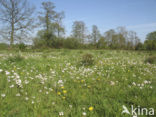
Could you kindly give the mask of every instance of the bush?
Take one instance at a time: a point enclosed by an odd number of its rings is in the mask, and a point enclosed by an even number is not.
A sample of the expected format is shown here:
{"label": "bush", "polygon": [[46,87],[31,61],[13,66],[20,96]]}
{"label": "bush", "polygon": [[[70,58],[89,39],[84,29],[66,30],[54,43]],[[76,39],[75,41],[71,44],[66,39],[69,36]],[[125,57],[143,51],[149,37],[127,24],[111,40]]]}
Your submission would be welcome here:
{"label": "bush", "polygon": [[88,54],[84,54],[82,57],[81,61],[81,65],[88,66],[90,66],[94,64],[94,58],[92,54],[86,53]]}
{"label": "bush", "polygon": [[145,63],[156,64],[156,56],[152,56],[148,57],[145,61]]}
{"label": "bush", "polygon": [[24,51],[26,49],[26,45],[24,43],[20,43],[18,46],[19,50]]}
{"label": "bush", "polygon": [[13,56],[9,56],[7,60],[10,62],[19,62],[25,59],[23,58],[25,57],[23,57],[19,54]]}

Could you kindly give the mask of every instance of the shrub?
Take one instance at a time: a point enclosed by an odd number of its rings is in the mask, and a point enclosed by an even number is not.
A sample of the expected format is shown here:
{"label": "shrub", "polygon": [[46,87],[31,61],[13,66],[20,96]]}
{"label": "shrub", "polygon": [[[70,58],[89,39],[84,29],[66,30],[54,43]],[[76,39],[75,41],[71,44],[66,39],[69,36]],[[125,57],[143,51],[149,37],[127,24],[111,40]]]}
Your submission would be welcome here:
{"label": "shrub", "polygon": [[148,57],[145,61],[145,63],[156,64],[156,56],[152,56]]}
{"label": "shrub", "polygon": [[82,57],[81,61],[81,65],[88,66],[95,64],[94,63],[94,58],[92,54],[86,53],[88,54],[84,54]]}
{"label": "shrub", "polygon": [[20,43],[18,46],[19,50],[24,51],[26,49],[26,45],[24,43]]}
{"label": "shrub", "polygon": [[19,62],[25,59],[23,58],[25,57],[23,57],[19,54],[13,56],[9,56],[7,60],[10,62]]}

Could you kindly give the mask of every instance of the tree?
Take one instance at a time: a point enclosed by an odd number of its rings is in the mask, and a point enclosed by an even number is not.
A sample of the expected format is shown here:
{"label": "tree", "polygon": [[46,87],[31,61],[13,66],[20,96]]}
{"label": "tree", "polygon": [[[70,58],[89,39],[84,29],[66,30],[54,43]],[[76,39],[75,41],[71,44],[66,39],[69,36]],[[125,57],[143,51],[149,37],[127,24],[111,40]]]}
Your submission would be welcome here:
{"label": "tree", "polygon": [[107,31],[104,33],[104,35],[108,45],[107,46],[111,45],[112,41],[113,34],[114,36],[116,34],[115,30],[111,29]]}
{"label": "tree", "polygon": [[92,28],[92,34],[91,34],[93,43],[95,46],[97,42],[100,38],[100,31],[99,31],[97,26],[95,25],[93,25]]}
{"label": "tree", "polygon": [[32,30],[32,28],[33,20],[32,15],[34,11],[34,8],[29,6],[27,0],[0,0],[0,22],[1,20],[4,24],[2,25],[6,28],[1,32],[5,35],[2,35],[10,39],[10,45],[12,46],[14,42],[15,38],[20,37],[21,37],[20,34],[26,34]]}
{"label": "tree", "polygon": [[82,21],[76,21],[73,23],[72,30],[72,37],[79,40],[80,43],[83,43],[86,36],[85,32],[86,34],[86,30],[85,23]]}
{"label": "tree", "polygon": [[61,35],[62,34],[66,33],[65,32],[65,30],[62,24],[62,21],[64,17],[65,17],[64,12],[59,12],[61,13],[57,13],[55,18],[57,19],[55,21],[57,22],[54,23],[56,32],[57,34],[58,39]]}
{"label": "tree", "polygon": [[147,35],[146,39],[149,40],[156,40],[156,31],[152,32],[148,34]]}
{"label": "tree", "polygon": [[147,50],[156,50],[156,31],[154,32],[150,32],[152,33],[147,34],[146,40],[145,40],[144,44]]}
{"label": "tree", "polygon": [[107,43],[105,37],[101,36],[99,40],[98,39],[97,48],[102,49],[106,49],[107,47]]}
{"label": "tree", "polygon": [[54,9],[55,9],[55,7],[54,3],[53,3],[49,1],[47,2],[43,2],[42,4],[43,12],[40,12],[39,20],[40,20],[41,25],[43,25],[43,27],[44,27],[47,34],[52,33],[54,33],[54,29],[52,23],[55,21],[57,13],[56,12]]}

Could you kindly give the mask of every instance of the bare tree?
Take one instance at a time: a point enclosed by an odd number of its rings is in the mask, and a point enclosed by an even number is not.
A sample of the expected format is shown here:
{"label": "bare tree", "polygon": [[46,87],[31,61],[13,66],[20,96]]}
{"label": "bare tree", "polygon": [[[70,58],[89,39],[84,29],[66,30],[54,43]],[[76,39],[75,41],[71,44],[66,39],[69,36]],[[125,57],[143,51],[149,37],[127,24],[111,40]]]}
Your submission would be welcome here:
{"label": "bare tree", "polygon": [[73,37],[80,40],[78,41],[81,43],[83,43],[86,36],[86,27],[84,22],[82,21],[76,21],[73,23],[72,30],[72,37]]}
{"label": "bare tree", "polygon": [[92,35],[91,33],[92,37],[93,44],[96,44],[100,38],[100,31],[99,31],[97,26],[95,25],[93,25],[92,28]]}
{"label": "bare tree", "polygon": [[15,38],[16,38],[20,37],[17,35],[22,34],[27,34],[23,32],[31,31],[32,27],[33,18],[31,17],[34,11],[34,7],[30,7],[27,1],[28,0],[0,0],[0,21],[2,21],[4,23],[3,26],[4,27],[3,32],[1,32],[3,36],[7,36],[10,40],[10,45],[12,46],[14,42]]}
{"label": "bare tree", "polygon": [[61,12],[56,14],[55,24],[55,28],[57,35],[57,37],[60,37],[62,33],[63,35],[65,32],[65,30],[63,26],[62,21],[64,18],[65,17],[64,12]]}
{"label": "bare tree", "polygon": [[[41,12],[40,13],[39,19],[41,23],[45,29],[45,30],[47,34],[50,33],[54,33],[54,25],[51,24],[54,23],[56,18],[57,12],[56,14],[55,7],[55,6],[53,2],[47,1],[49,2],[43,2],[42,5],[43,11]],[[53,32],[50,32],[51,31]]]}

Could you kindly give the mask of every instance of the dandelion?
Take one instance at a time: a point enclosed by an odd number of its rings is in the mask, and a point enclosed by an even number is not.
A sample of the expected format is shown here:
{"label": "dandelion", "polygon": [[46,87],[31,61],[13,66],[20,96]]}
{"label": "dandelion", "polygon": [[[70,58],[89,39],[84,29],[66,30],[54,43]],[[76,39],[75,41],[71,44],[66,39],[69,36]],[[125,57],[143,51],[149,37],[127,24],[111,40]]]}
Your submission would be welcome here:
{"label": "dandelion", "polygon": [[61,92],[57,92],[58,95],[61,95]]}
{"label": "dandelion", "polygon": [[89,106],[89,111],[93,111],[94,108],[91,106],[90,108]]}
{"label": "dandelion", "polygon": [[1,94],[2,97],[4,98],[6,95],[5,94]]}
{"label": "dandelion", "polygon": [[62,99],[65,99],[67,97],[62,97]]}
{"label": "dandelion", "polygon": [[64,112],[59,112],[59,115],[62,116],[64,115]]}
{"label": "dandelion", "polygon": [[61,89],[64,89],[64,86],[62,86]]}
{"label": "dandelion", "polygon": [[65,90],[63,90],[63,93],[66,94],[68,92]]}

